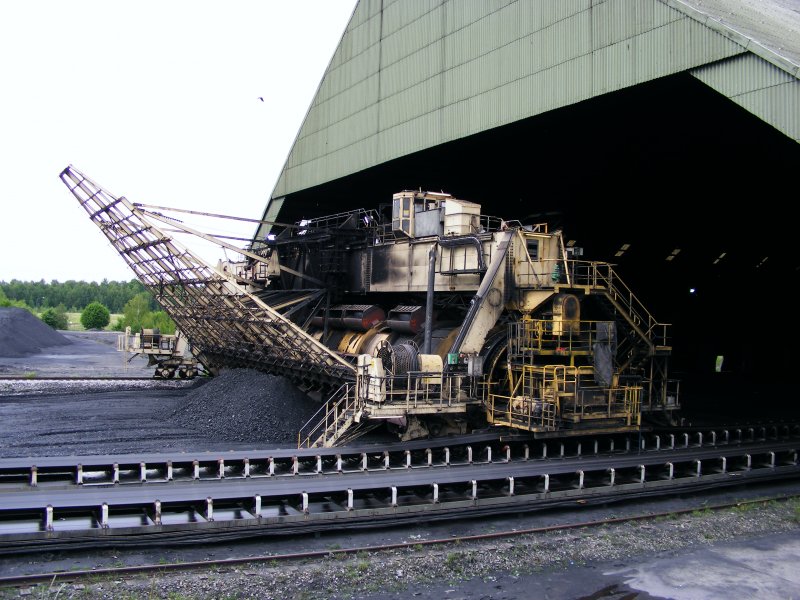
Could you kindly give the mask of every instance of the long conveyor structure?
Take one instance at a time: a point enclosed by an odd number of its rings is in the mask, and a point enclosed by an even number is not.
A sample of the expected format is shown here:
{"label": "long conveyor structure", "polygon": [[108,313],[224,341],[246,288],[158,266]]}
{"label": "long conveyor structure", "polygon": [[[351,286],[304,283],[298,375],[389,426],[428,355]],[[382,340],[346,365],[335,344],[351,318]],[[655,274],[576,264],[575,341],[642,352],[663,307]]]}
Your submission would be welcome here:
{"label": "long conveyor structure", "polygon": [[155,220],[124,197],[115,197],[70,165],[59,176],[139,279],[154,296],[192,343],[192,351],[201,363],[218,367],[246,367],[282,373],[301,385],[320,387],[337,385],[354,378],[355,368],[341,357],[307,334],[278,311],[237,283],[233,277],[212,267],[172,238]]}
{"label": "long conveyor structure", "polygon": [[[782,427],[661,433],[640,438],[587,438],[575,444],[493,439],[450,440],[450,445],[412,443],[382,447],[378,445],[322,450],[253,452],[246,456],[235,455],[215,460],[208,457],[129,456],[85,457],[76,465],[73,457],[38,458],[39,466],[26,465],[26,459],[0,460],[0,489],[4,498],[0,512],[0,554],[94,545],[171,543],[193,543],[198,540],[297,534],[333,529],[390,526],[412,521],[452,519],[538,510],[562,505],[575,506],[798,477],[798,427]],[[72,481],[61,478],[71,471]]]}

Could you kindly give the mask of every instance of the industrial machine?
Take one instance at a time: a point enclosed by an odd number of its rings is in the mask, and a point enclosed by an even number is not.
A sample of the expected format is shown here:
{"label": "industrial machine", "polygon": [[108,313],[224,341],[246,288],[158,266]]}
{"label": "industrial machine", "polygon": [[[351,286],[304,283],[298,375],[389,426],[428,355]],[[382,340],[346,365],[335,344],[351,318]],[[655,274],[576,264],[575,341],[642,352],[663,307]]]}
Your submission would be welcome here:
{"label": "industrial machine", "polygon": [[197,360],[191,353],[189,345],[185,337],[178,332],[174,334],[164,334],[157,328],[143,328],[134,334],[128,326],[124,333],[117,336],[117,350],[131,354],[129,361],[140,354],[148,357],[148,366],[155,366],[154,377],[168,379],[177,376],[181,379],[193,379],[199,372],[200,366]]}
{"label": "industrial machine", "polygon": [[[543,437],[637,430],[655,420],[669,420],[679,407],[678,382],[668,377],[669,327],[655,319],[608,263],[582,260],[580,247],[565,245],[562,234],[541,223],[528,224],[482,215],[480,205],[442,193],[413,190],[399,192],[385,205],[272,226],[269,234],[242,249],[198,231],[149,207],[113,196],[70,166],[61,173],[62,180],[189,340],[194,357],[212,373],[224,367],[246,367],[286,376],[303,389],[326,400],[317,415],[298,433],[301,447],[338,445],[379,426],[405,439],[460,433],[491,427]],[[177,228],[238,252],[244,259],[211,267],[173,239],[168,228]]]}

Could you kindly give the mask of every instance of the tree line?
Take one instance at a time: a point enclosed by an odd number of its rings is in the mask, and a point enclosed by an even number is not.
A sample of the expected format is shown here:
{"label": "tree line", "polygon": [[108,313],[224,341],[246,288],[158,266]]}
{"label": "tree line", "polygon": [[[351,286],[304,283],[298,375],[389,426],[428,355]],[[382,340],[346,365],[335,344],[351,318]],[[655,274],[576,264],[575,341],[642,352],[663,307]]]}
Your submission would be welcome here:
{"label": "tree line", "polygon": [[[152,310],[157,305],[152,295],[139,284],[139,292],[131,295],[119,310],[110,309],[102,302],[95,299],[82,306],[77,307],[73,305],[70,312],[81,312],[80,323],[87,329],[101,329],[111,324],[113,330],[122,331],[129,326],[134,333],[144,328],[157,328],[164,334],[175,334],[175,324],[164,310]],[[5,282],[0,282],[0,307],[16,307],[25,309],[38,316],[47,324],[55,329],[67,329],[69,324],[64,303],[49,306],[47,300],[57,296],[40,296],[41,303],[36,307],[26,302],[25,298],[9,298],[4,291]],[[112,325],[110,312],[121,313]],[[100,286],[108,284],[105,280]]]}
{"label": "tree line", "polygon": [[[10,301],[24,304],[35,309],[40,310],[50,307],[64,306],[69,312],[80,312],[92,302],[100,302],[112,313],[122,313],[126,304],[136,296],[146,291],[142,283],[135,279],[126,282],[104,280],[100,283],[70,280],[65,282],[54,280],[48,283],[43,280],[37,281],[22,281],[14,279],[9,282],[0,281],[0,291]],[[148,309],[155,312],[159,308],[153,297],[148,293]]]}

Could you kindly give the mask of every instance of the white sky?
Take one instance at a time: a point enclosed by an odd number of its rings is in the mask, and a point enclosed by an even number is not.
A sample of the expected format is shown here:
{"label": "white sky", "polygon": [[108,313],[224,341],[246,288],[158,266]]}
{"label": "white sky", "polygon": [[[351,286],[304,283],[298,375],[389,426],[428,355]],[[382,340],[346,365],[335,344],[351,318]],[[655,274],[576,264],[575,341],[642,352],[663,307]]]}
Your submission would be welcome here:
{"label": "white sky", "polygon": [[[260,218],[318,85],[357,2],[353,0],[140,1],[134,2],[1,0],[0,13],[0,280],[130,280],[134,275],[58,177],[62,169],[71,164],[113,194],[138,202]],[[257,226],[225,220],[223,232],[249,238]]]}

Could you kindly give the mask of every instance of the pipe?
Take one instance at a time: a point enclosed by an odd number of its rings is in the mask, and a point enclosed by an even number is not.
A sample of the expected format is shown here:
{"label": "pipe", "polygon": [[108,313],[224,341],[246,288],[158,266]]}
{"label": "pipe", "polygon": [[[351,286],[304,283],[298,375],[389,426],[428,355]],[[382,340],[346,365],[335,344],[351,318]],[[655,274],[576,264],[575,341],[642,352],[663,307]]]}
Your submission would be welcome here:
{"label": "pipe", "polygon": [[423,348],[423,354],[431,354],[432,336],[433,306],[435,279],[435,272],[437,253],[437,244],[433,244],[429,252],[428,280],[426,303],[425,326]]}

